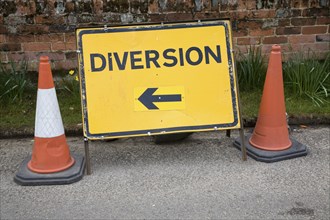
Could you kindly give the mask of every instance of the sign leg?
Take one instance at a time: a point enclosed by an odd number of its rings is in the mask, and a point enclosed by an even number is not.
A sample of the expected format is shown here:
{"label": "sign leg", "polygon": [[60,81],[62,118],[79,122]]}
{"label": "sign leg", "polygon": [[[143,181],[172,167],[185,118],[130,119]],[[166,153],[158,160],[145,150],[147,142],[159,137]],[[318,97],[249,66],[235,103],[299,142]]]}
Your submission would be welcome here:
{"label": "sign leg", "polygon": [[241,147],[242,156],[242,160],[245,161],[247,160],[247,154],[245,142],[244,129],[243,128],[239,129],[240,131]]}
{"label": "sign leg", "polygon": [[231,136],[231,130],[226,130],[226,136],[229,137]]}
{"label": "sign leg", "polygon": [[91,165],[90,161],[89,146],[89,142],[87,138],[84,138],[84,145],[85,151],[86,165],[86,169],[87,175],[90,175],[91,173]]}

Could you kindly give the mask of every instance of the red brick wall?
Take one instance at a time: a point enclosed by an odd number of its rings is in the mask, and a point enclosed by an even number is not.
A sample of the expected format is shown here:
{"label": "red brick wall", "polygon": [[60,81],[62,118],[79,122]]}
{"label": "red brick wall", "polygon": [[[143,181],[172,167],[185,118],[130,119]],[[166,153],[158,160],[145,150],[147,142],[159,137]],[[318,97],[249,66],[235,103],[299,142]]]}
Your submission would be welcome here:
{"label": "red brick wall", "polygon": [[74,30],[77,26],[112,24],[171,21],[218,18],[230,18],[232,22],[234,47],[238,50],[246,51],[247,46],[252,45],[260,46],[265,54],[268,54],[272,44],[281,44],[284,55],[293,52],[305,52],[311,49],[322,59],[330,50],[330,19],[329,12],[330,0],[0,0],[0,56],[3,63],[25,59],[29,61],[30,70],[37,70],[38,58],[41,54],[48,55],[52,61],[52,69],[71,69],[76,67],[76,50]]}

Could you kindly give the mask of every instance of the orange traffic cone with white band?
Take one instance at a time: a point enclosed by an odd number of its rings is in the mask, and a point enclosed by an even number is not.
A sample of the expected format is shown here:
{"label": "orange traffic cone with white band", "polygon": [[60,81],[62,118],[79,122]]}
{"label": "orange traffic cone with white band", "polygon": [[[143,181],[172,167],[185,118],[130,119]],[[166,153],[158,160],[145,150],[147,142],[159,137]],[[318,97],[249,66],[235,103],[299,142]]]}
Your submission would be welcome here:
{"label": "orange traffic cone with white band", "polygon": [[75,182],[82,178],[84,166],[84,158],[80,156],[76,155],[71,156],[67,143],[55,89],[48,57],[46,56],[41,56],[40,59],[38,84],[37,105],[36,109],[34,145],[32,153],[32,158],[24,161],[18,173],[13,180],[22,185],[37,185],[60,184],[65,184]]}
{"label": "orange traffic cone with white band", "polygon": [[[273,45],[269,60],[266,78],[257,121],[253,134],[246,137],[247,146],[246,147],[248,155],[257,160],[265,162],[273,162],[307,155],[307,147],[304,145],[289,137],[288,126],[287,126],[285,105],[282,68],[281,49],[280,45]],[[240,139],[236,139],[234,144],[239,150],[241,146]]]}
{"label": "orange traffic cone with white band", "polygon": [[40,58],[38,88],[36,113],[35,124],[35,139],[31,162],[28,163],[28,167],[31,171],[39,173],[52,173],[61,171],[66,169],[73,165],[74,160],[70,155],[69,149],[67,144],[63,125],[56,94],[49,62],[48,57],[44,56]]}

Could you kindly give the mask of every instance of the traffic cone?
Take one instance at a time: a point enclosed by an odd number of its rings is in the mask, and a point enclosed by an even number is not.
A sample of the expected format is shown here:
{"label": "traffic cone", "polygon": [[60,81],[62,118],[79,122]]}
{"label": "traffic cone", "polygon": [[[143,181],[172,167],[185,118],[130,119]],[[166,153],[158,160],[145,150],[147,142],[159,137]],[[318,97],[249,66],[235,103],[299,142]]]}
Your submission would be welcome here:
{"label": "traffic cone", "polygon": [[[288,127],[286,119],[286,115],[284,94],[282,66],[281,53],[281,47],[278,45],[273,45],[269,60],[267,72],[257,122],[253,134],[246,137],[246,144],[247,154],[258,161],[269,162],[273,162],[307,155],[307,147],[295,140],[289,137]],[[241,139],[235,139],[234,146],[241,150]]]}
{"label": "traffic cone", "polygon": [[37,102],[35,124],[35,131],[34,146],[32,152],[32,156],[25,159],[20,167],[18,172],[14,178],[14,181],[21,185],[43,185],[66,184],[72,183],[82,179],[84,168],[84,157],[74,154],[71,157],[65,134],[54,85],[49,59],[47,56],[40,56],[38,85]]}

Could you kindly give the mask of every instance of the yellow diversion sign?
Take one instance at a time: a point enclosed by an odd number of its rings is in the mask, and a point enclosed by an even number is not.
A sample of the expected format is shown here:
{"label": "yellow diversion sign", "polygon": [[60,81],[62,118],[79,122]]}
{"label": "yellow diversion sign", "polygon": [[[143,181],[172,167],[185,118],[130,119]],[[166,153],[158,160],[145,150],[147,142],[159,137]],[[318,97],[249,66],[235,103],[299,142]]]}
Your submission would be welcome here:
{"label": "yellow diversion sign", "polygon": [[91,28],[81,28],[76,31],[81,89],[84,130],[85,137],[92,139],[98,139],[185,132],[240,128],[239,112],[237,99],[236,80],[232,48],[230,21],[224,20],[177,23]]}

